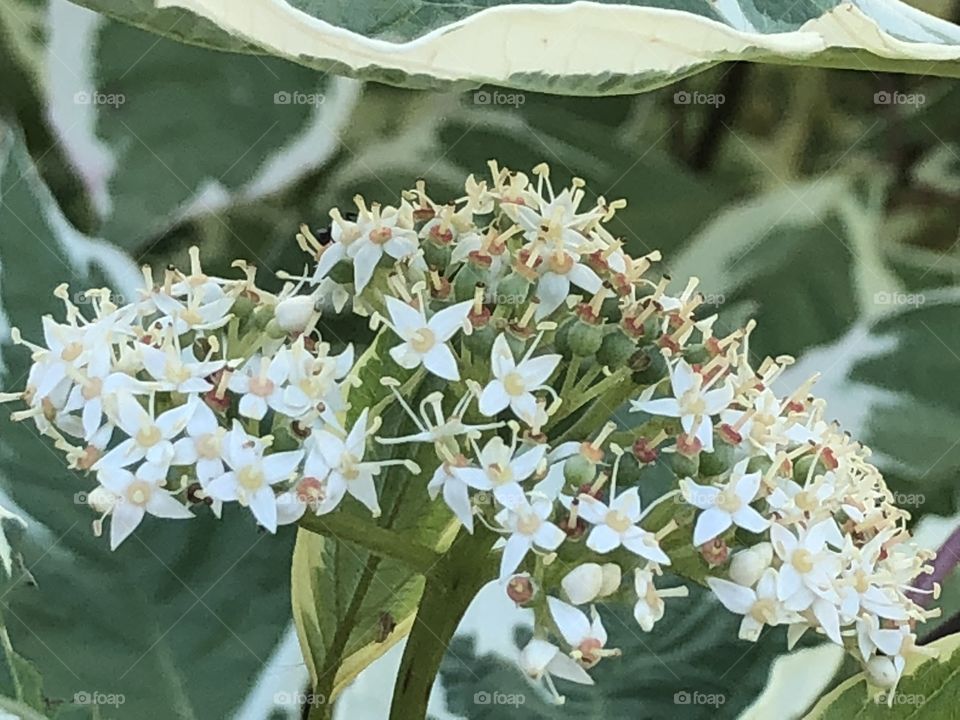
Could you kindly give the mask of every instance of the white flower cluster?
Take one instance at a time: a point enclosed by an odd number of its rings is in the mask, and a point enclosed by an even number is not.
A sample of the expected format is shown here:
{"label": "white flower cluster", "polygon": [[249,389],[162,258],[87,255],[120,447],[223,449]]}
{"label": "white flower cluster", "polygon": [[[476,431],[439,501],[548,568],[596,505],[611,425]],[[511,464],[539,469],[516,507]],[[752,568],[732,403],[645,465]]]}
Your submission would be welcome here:
{"label": "white flower cluster", "polygon": [[[205,276],[194,248],[190,274],[168,269],[159,283],[145,269],[146,289],[136,303],[116,308],[107,290],[88,291],[95,317],[85,318],[61,286],[67,321],[43,318],[44,346],[29,344],[34,362],[16,419],[30,419],[66,453],[72,466],[93,473],[98,483],[89,503],[111,521],[111,547],[116,548],[147,515],[192,518],[191,506],[207,504],[219,518],[225,503],[240,503],[269,531],[309,514],[331,514],[349,495],[378,518],[385,483],[424,482],[423,503],[440,497],[466,531],[487,533],[500,553],[500,577],[512,598],[537,610],[536,637],[522,653],[521,666],[557,694],[550,676],[589,684],[587,670],[613,653],[595,605],[607,598],[632,601],[638,626],[649,632],[665,613],[664,598],[687,595],[685,586],[658,587],[664,570],[708,585],[727,608],[743,616],[740,636],[755,641],[765,626],[789,625],[791,643],[810,628],[857,654],[879,684],[894,685],[914,644],[913,624],[930,615],[907,596],[931,555],[913,548],[900,511],[864,448],[823,418],[824,404],[809,395],[810,382],[783,399],[769,389],[790,358],[766,359],[754,370],[748,349],[753,324],[722,337],[714,335],[716,316],[700,318],[696,279],[676,295],[667,294],[669,279],[647,277],[660,254],[631,259],[606,226],[624,204],[599,198],[585,210],[582,180],[555,194],[545,165],[535,168],[536,181],[491,164],[491,180],[468,179],[463,197],[447,205],[433,202],[421,182],[394,207],[368,206],[359,196],[351,216],[334,211],[325,244],[304,226],[296,240],[315,262],[314,269],[289,281],[277,295],[256,287],[254,269],[237,262],[245,277],[233,280]],[[361,355],[323,329],[324,316],[363,315],[376,336]],[[646,468],[661,461],[674,470],[678,489],[641,508]],[[614,410],[629,401],[643,422],[625,430],[610,422]],[[380,433],[389,412],[401,416],[395,433]]]}

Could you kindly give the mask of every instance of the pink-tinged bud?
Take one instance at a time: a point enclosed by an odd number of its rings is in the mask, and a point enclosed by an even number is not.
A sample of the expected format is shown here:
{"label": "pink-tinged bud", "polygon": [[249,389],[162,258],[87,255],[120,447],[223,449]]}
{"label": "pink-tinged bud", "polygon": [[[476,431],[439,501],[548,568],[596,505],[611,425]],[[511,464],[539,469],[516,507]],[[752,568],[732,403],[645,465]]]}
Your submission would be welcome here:
{"label": "pink-tinged bud", "polygon": [[740,445],[743,439],[742,434],[727,423],[722,423],[718,429],[718,434],[720,439],[731,445],[736,446]]}
{"label": "pink-tinged bud", "polygon": [[677,439],[676,446],[677,452],[687,457],[696,457],[701,452],[703,447],[702,443],[697,437],[685,434],[680,434]]}
{"label": "pink-tinged bud", "polygon": [[835,454],[831,448],[827,447],[822,449],[821,460],[828,470],[835,470],[839,464]]}
{"label": "pink-tinged bud", "polygon": [[326,485],[324,481],[312,476],[306,476],[296,485],[296,491],[298,499],[303,502],[309,504],[322,502],[326,497]]}
{"label": "pink-tinged bud", "polygon": [[509,598],[519,606],[523,606],[530,602],[534,597],[536,593],[534,585],[530,577],[525,575],[515,575],[509,581],[506,588],[506,592]]}
{"label": "pink-tinged bud", "polygon": [[718,537],[701,545],[699,549],[701,555],[711,568],[720,566],[726,563],[729,557],[729,548],[724,540]]}

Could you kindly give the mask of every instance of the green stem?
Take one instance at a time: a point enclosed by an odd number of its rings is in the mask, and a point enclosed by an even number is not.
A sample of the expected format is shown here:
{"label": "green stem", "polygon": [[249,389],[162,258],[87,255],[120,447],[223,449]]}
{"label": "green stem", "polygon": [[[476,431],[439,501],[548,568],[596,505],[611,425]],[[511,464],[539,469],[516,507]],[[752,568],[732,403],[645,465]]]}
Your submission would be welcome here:
{"label": "green stem", "polygon": [[433,550],[396,531],[377,526],[371,521],[343,512],[336,512],[331,514],[318,516],[308,513],[300,520],[300,526],[309,531],[338,540],[356,544],[379,556],[399,560],[418,573],[424,573],[435,565],[439,557]]}
{"label": "green stem", "polygon": [[[621,405],[624,399],[630,397],[636,386],[626,378],[621,378],[620,382],[608,388],[605,394],[598,398],[570,428],[558,439],[557,444],[574,439],[582,440],[595,433],[611,415],[614,409]],[[606,380],[611,380],[615,377],[612,376]]]}
{"label": "green stem", "polygon": [[481,527],[474,535],[461,538],[457,543],[457,553],[447,555],[426,577],[426,582],[419,608],[404,651],[393,695],[390,720],[421,720],[426,717],[428,700],[445,652],[468,606],[479,590],[496,573],[494,560],[490,554],[492,539]]}

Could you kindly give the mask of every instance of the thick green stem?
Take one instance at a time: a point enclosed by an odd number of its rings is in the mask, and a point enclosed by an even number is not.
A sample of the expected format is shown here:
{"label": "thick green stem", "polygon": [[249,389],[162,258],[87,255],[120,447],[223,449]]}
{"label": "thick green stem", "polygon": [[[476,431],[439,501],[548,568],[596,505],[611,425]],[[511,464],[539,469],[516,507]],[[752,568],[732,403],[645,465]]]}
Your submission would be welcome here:
{"label": "thick green stem", "polygon": [[392,701],[390,720],[421,720],[426,717],[428,699],[447,647],[470,603],[482,586],[495,575],[495,566],[489,554],[493,539],[479,527],[475,535],[462,538],[456,544],[457,552],[453,555],[448,555],[427,575],[423,596],[403,654]]}
{"label": "thick green stem", "polygon": [[434,551],[399,532],[377,526],[370,519],[365,520],[345,512],[336,512],[331,514],[318,516],[308,513],[300,520],[300,526],[307,530],[324,536],[358,545],[381,557],[392,558],[403,562],[415,572],[424,573],[436,565],[439,555]]}

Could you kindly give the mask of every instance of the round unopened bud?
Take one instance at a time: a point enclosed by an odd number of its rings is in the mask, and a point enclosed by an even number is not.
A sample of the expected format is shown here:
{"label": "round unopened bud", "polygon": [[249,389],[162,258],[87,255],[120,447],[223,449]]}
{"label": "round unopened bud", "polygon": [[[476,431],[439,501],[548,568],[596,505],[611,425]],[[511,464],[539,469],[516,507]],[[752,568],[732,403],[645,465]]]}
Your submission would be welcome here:
{"label": "round unopened bud", "polygon": [[565,480],[571,485],[579,486],[585,484],[592,483],[596,475],[596,465],[589,459],[580,453],[569,458],[565,461],[563,470]]}
{"label": "round unopened bud", "polygon": [[597,359],[600,364],[612,369],[616,369],[626,365],[630,358],[637,350],[635,342],[623,332],[618,329],[612,332],[607,333],[604,337],[597,355]]}
{"label": "round unopened bud", "polygon": [[773,549],[771,543],[763,542],[735,554],[732,559],[729,570],[729,577],[738,584],[748,587],[754,586],[764,572],[770,565],[773,555]]}
{"label": "round unopened bud", "polygon": [[517,605],[524,605],[530,602],[534,598],[536,590],[532,580],[528,575],[515,575],[509,581],[506,588],[506,592],[509,598],[514,601]]}
{"label": "round unopened bud", "polygon": [[570,329],[568,339],[570,349],[574,355],[585,357],[596,355],[600,348],[603,340],[603,326],[576,320]]}
{"label": "round unopened bud", "polygon": [[564,576],[561,585],[570,602],[575,605],[580,605],[590,602],[600,596],[604,583],[604,576],[603,569],[598,563],[585,563],[578,566]]}
{"label": "round unopened bud", "polygon": [[605,563],[602,567],[603,576],[599,596],[606,597],[612,594],[618,590],[621,584],[622,578],[622,572],[620,566],[615,563]]}
{"label": "round unopened bud", "polygon": [[701,453],[700,458],[699,472],[704,476],[708,477],[712,477],[720,475],[728,471],[734,465],[734,447],[726,442],[720,441],[714,441],[714,451]]}
{"label": "round unopened bud", "polygon": [[106,513],[111,511],[116,504],[117,500],[116,496],[104,487],[99,486],[88,494],[87,499],[88,505],[98,513]]}
{"label": "round unopened bud", "polygon": [[279,302],[275,310],[275,319],[280,328],[289,333],[300,332],[304,331],[315,311],[315,302],[310,296],[302,295],[287,298]]}
{"label": "round unopened bud", "polygon": [[871,683],[884,689],[892,689],[897,683],[899,676],[892,658],[884,656],[875,656],[868,661],[865,669]]}

